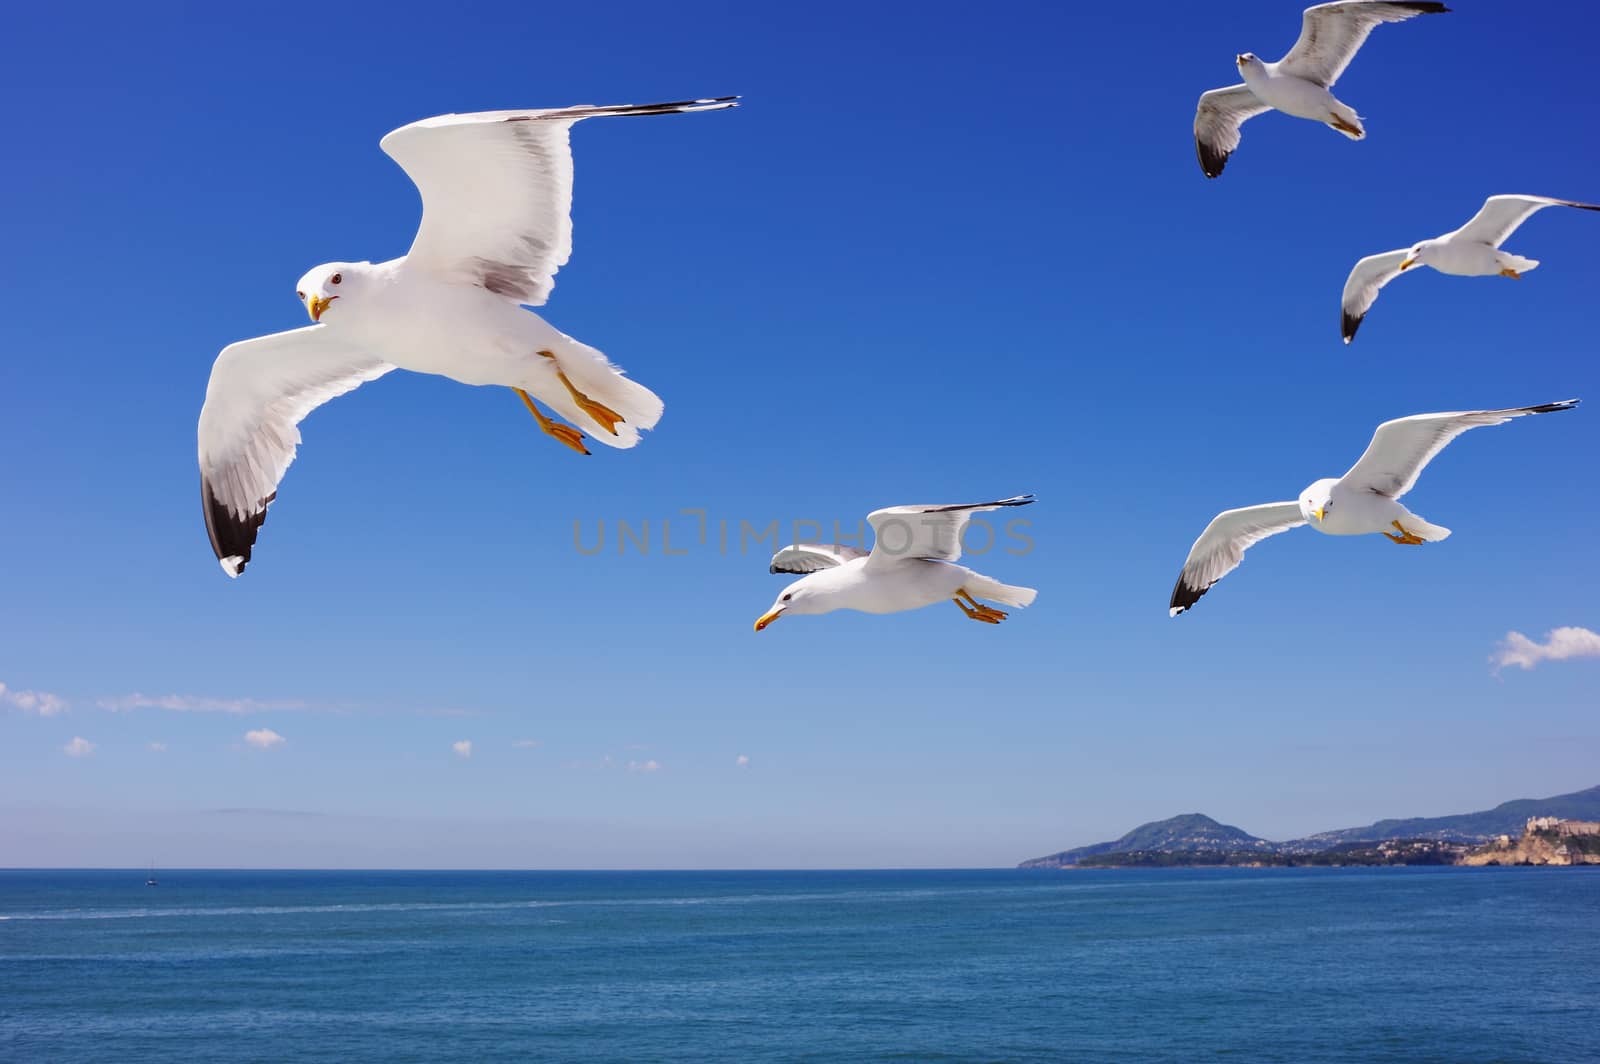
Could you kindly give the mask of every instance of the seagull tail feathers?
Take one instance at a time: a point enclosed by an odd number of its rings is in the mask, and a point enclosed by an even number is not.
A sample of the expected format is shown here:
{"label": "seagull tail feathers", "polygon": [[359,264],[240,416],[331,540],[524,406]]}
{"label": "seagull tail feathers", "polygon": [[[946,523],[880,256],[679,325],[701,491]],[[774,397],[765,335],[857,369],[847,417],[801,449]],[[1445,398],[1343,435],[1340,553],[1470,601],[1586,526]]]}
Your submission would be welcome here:
{"label": "seagull tail feathers", "polygon": [[[600,351],[570,337],[563,336],[555,351],[556,360],[553,365],[541,359],[537,367],[539,375],[520,385],[542,400],[600,444],[621,449],[631,448],[640,441],[640,432],[655,427],[664,410],[663,401],[649,388],[627,376]],[[613,433],[579,409],[565,387],[552,380],[555,367],[565,373],[574,388],[621,417]]]}
{"label": "seagull tail feathers", "polygon": [[1405,529],[1427,542],[1440,542],[1451,536],[1451,529],[1433,524],[1415,515],[1415,513],[1402,520]]}
{"label": "seagull tail feathers", "polygon": [[962,588],[975,598],[985,599],[1014,607],[1024,608],[1031,605],[1036,597],[1037,591],[1031,588],[1004,584],[991,578],[974,573],[965,583]]}
{"label": "seagull tail feathers", "polygon": [[1360,116],[1346,106],[1342,113],[1336,112],[1331,120],[1326,123],[1328,127],[1340,133],[1349,139],[1359,141],[1365,138],[1366,132]]}

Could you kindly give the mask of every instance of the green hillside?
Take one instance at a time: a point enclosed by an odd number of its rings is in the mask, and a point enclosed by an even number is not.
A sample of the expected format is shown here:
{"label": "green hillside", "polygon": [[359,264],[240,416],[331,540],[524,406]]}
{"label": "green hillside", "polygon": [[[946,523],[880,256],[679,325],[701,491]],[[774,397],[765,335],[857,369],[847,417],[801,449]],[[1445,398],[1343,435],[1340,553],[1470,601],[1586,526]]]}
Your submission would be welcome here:
{"label": "green hillside", "polygon": [[1070,866],[1085,858],[1111,852],[1151,851],[1162,852],[1271,850],[1274,845],[1233,826],[1222,824],[1202,814],[1186,814],[1139,826],[1116,840],[1077,848],[1023,862],[1019,867],[1053,868]]}

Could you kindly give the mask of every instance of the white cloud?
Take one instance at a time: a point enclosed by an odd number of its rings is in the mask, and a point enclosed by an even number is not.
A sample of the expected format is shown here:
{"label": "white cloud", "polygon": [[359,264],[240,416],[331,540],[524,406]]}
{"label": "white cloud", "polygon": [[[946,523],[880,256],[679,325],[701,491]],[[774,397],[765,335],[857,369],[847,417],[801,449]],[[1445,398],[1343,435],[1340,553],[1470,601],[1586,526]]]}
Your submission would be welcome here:
{"label": "white cloud", "polygon": [[536,747],[540,744],[536,740],[528,739],[521,739],[513,742],[512,747],[520,749],[531,749]]}
{"label": "white cloud", "polygon": [[27,690],[14,690],[7,687],[4,683],[0,683],[0,703],[8,704],[22,711],[36,713],[43,717],[52,717],[64,711],[67,707],[66,700],[52,693]]}
{"label": "white cloud", "polygon": [[217,712],[238,715],[267,711],[307,709],[306,703],[297,700],[279,701],[265,701],[247,698],[231,699],[175,694],[148,696],[136,692],[131,694],[98,699],[96,704],[99,708],[114,712],[122,712],[140,709],[158,709],[177,712]]}
{"label": "white cloud", "polygon": [[740,754],[736,757],[735,764],[737,768],[747,768],[750,764],[750,759],[747,755]]}
{"label": "white cloud", "polygon": [[1527,670],[1544,661],[1555,661],[1581,657],[1600,657],[1600,633],[1581,627],[1569,626],[1554,629],[1547,633],[1544,643],[1539,643],[1516,631],[1509,632],[1491,657],[1496,670],[1512,666]]}
{"label": "white cloud", "polygon": [[72,740],[63,746],[63,750],[69,757],[86,757],[93,753],[96,745],[83,738],[75,736]]}
{"label": "white cloud", "polygon": [[158,753],[167,751],[168,747],[166,743],[161,741],[151,741],[146,744],[149,751]]}
{"label": "white cloud", "polygon": [[270,729],[263,728],[247,731],[244,736],[244,741],[250,746],[263,750],[269,750],[286,743],[285,738],[278,733]]}
{"label": "white cloud", "polygon": [[654,759],[650,759],[642,762],[629,760],[626,766],[629,772],[641,772],[652,773],[658,771],[661,767],[658,761]]}
{"label": "white cloud", "polygon": [[457,756],[464,759],[469,759],[472,755],[473,745],[470,740],[462,740],[452,743],[452,749]]}

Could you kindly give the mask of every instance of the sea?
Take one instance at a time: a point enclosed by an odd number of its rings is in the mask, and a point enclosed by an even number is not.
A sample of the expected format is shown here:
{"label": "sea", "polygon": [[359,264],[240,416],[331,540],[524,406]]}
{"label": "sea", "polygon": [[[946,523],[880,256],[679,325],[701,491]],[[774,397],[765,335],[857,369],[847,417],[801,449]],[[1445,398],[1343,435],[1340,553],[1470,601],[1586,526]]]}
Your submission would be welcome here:
{"label": "sea", "polygon": [[1600,1061],[1600,869],[1361,868],[1049,871],[537,872],[157,871],[158,886],[146,886],[147,871],[0,871],[0,1061],[631,1061]]}

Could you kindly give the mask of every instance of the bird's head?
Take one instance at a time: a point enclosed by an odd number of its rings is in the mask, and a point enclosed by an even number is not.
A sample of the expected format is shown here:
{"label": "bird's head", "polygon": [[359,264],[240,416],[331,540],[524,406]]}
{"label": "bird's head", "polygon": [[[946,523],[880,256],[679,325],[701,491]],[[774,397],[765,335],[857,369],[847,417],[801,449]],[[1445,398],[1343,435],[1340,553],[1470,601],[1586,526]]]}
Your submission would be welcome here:
{"label": "bird's head", "polygon": [[1322,523],[1333,510],[1332,494],[1337,481],[1333,478],[1325,478],[1310,485],[1301,493],[1299,504],[1302,515],[1307,522]]}
{"label": "bird's head", "polygon": [[771,608],[756,621],[753,628],[759,633],[781,616],[792,613],[802,615],[828,612],[828,608],[822,602],[821,588],[813,578],[821,573],[804,577],[787,586],[774,602]]}
{"label": "bird's head", "polygon": [[1236,56],[1236,65],[1242,72],[1248,69],[1253,69],[1258,68],[1262,65],[1262,61],[1253,53],[1249,52],[1245,52]]}
{"label": "bird's head", "polygon": [[1399,270],[1403,272],[1415,265],[1427,262],[1427,257],[1431,248],[1431,241],[1423,241],[1410,249],[1399,265]]}
{"label": "bird's head", "polygon": [[313,322],[319,322],[335,301],[344,301],[360,293],[369,263],[329,263],[312,268],[296,284],[296,295],[303,302]]}

